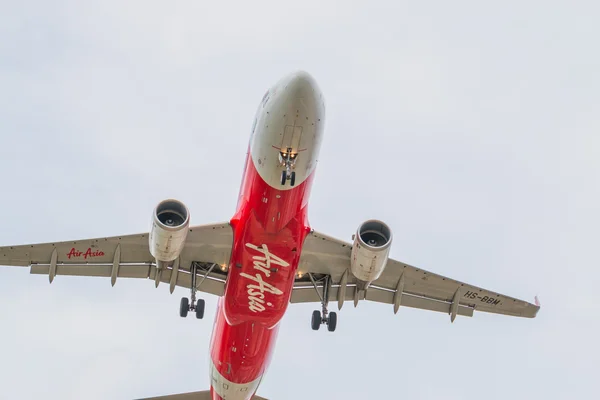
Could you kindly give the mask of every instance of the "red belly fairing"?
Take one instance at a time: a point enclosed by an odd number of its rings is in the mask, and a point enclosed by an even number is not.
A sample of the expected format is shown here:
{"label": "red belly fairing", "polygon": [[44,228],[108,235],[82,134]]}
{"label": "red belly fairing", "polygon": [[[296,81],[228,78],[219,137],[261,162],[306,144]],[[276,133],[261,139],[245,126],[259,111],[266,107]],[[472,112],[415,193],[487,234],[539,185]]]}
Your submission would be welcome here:
{"label": "red belly fairing", "polygon": [[220,298],[212,338],[211,357],[218,372],[230,382],[245,383],[253,381],[263,375],[270,361],[280,321],[288,306],[304,240],[310,229],[307,218],[307,204],[314,173],[292,189],[278,190],[266,184],[254,167],[252,157],[248,157],[237,211],[231,222],[235,234],[224,297]]}
{"label": "red belly fairing", "polygon": [[263,375],[270,361],[278,330],[278,324],[270,329],[259,323],[248,321],[233,325],[228,324],[224,315],[224,306],[225,298],[220,298],[218,306],[218,310],[213,333],[212,360],[218,372],[229,381],[236,383],[246,383],[251,382]]}

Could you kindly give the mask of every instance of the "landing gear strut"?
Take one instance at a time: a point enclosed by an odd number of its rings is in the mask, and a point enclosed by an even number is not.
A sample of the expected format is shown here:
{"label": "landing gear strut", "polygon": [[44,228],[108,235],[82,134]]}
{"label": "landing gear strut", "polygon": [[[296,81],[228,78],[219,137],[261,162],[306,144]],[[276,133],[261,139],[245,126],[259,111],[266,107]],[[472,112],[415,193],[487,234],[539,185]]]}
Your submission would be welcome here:
{"label": "landing gear strut", "polygon": [[287,180],[290,180],[290,186],[295,186],[295,171],[292,171],[296,160],[297,154],[292,152],[292,148],[288,147],[285,151],[281,150],[279,155],[279,159],[280,165],[285,167],[285,170],[282,171],[281,178],[281,185],[284,186]]}
{"label": "landing gear strut", "polygon": [[318,286],[312,274],[308,272],[308,275],[315,289],[321,300],[322,307],[321,311],[317,310],[313,311],[311,321],[311,326],[313,330],[319,330],[320,326],[323,324],[327,325],[328,331],[333,332],[335,331],[337,324],[337,312],[328,312],[327,306],[329,297],[329,291],[331,287],[331,279],[329,275],[325,276],[321,281],[323,281],[323,294],[319,293]]}
{"label": "landing gear strut", "polygon": [[214,264],[208,269],[200,282],[196,285],[197,271],[197,264],[193,262],[191,266],[191,293],[190,300],[184,296],[180,302],[180,316],[183,318],[187,317],[189,311],[194,311],[197,319],[202,319],[204,315],[205,305],[205,299],[200,299],[196,300],[196,296],[197,288],[204,280],[212,270],[216,264]]}

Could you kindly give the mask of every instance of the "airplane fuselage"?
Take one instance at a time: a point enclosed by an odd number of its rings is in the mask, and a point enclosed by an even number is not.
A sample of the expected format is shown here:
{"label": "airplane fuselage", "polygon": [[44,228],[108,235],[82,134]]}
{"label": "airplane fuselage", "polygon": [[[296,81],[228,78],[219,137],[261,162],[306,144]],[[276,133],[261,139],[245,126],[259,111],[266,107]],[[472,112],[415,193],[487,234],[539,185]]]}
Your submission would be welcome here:
{"label": "airplane fuselage", "polygon": [[213,399],[248,400],[255,392],[271,360],[280,322],[288,306],[305,237],[310,231],[307,215],[307,207],[322,138],[325,113],[324,99],[313,78],[304,72],[297,72],[286,77],[268,90],[259,106],[253,126],[236,212],[230,222],[233,229],[233,244],[224,295],[219,299],[211,343],[210,379]]}

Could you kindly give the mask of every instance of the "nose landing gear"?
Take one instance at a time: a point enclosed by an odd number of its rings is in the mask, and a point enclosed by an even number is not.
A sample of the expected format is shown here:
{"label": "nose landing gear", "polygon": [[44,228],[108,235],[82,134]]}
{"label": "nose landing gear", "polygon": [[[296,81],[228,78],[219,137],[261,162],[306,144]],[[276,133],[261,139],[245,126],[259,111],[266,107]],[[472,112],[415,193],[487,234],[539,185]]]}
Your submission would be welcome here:
{"label": "nose landing gear", "polygon": [[284,185],[285,185],[287,180],[289,179],[290,181],[290,186],[292,186],[292,188],[295,184],[295,171],[292,171],[290,172],[286,170],[284,170],[283,172],[282,170],[281,180],[281,184]]}
{"label": "nose landing gear", "polygon": [[294,167],[297,156],[297,153],[293,153],[291,147],[287,147],[285,151],[281,150],[279,155],[279,159],[280,165],[285,167],[285,170],[282,171],[281,178],[281,185],[285,186],[287,180],[290,180],[290,186],[294,187],[295,183],[295,171],[292,171]]}

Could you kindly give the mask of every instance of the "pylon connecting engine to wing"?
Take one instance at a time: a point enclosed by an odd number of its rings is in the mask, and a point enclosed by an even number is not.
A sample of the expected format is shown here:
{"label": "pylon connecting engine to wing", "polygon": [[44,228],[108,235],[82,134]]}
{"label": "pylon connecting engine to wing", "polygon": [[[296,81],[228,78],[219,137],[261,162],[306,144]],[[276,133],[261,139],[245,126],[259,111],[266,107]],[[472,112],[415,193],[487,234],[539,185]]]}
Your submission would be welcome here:
{"label": "pylon connecting engine to wing", "polygon": [[351,255],[351,271],[357,280],[357,290],[363,290],[367,289],[370,283],[378,279],[384,270],[388,259],[392,241],[392,233],[390,228],[384,223],[378,220],[368,220],[359,226],[355,235]]}
{"label": "pylon connecting engine to wing", "polygon": [[157,264],[174,262],[179,256],[184,247],[189,229],[190,216],[187,208],[182,202],[172,199],[162,201],[158,204],[153,213],[152,220],[152,226],[149,237],[150,254],[157,260]]}

